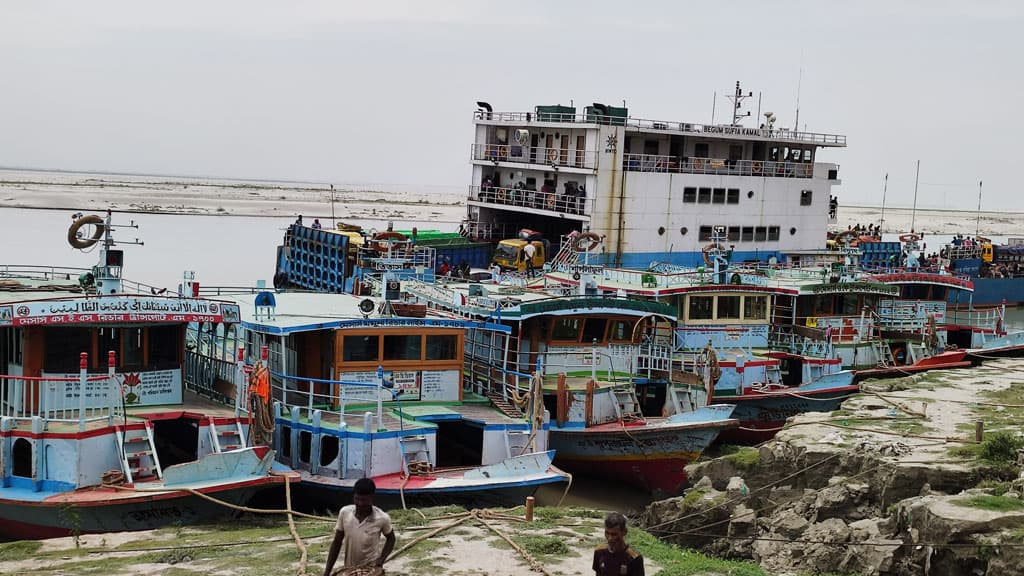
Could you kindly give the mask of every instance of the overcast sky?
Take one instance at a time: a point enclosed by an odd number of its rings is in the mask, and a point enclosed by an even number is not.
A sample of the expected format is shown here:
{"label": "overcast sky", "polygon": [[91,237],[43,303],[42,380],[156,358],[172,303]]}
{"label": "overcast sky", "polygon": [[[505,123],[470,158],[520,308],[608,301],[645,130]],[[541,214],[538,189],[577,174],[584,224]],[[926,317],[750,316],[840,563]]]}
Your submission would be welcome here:
{"label": "overcast sky", "polygon": [[761,110],[776,112],[781,126],[793,126],[800,80],[800,129],[847,135],[849,146],[820,156],[841,165],[839,195],[844,203],[881,204],[884,173],[889,172],[888,206],[912,204],[915,160],[921,159],[919,206],[976,209],[979,179],[984,181],[983,210],[1023,210],[1018,133],[1024,134],[1021,111],[1024,2],[1014,0],[841,2],[809,1],[648,2],[486,1],[199,1],[149,2],[0,0],[0,166],[425,186],[466,190],[475,101],[486,100],[497,110],[527,111],[540,104],[627,103],[632,116],[671,121],[710,122],[715,90],[719,122],[729,102],[722,97],[739,80],[762,99]]}

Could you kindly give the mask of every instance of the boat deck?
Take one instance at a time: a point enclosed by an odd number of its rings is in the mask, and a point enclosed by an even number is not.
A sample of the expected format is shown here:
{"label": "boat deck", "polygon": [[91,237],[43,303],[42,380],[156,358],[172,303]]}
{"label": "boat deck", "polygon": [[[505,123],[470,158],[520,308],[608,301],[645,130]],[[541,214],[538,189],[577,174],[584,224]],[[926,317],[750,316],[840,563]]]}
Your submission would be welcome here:
{"label": "boat deck", "polygon": [[[524,425],[524,420],[511,418],[502,413],[490,404],[473,402],[461,404],[403,404],[400,412],[397,406],[388,404],[382,412],[382,431],[393,431],[434,428],[437,422],[466,421],[485,426]],[[364,420],[366,412],[372,414],[372,423],[376,424],[377,409],[368,407],[347,410],[343,416],[336,412],[322,411],[321,416],[321,427],[337,428],[342,418],[348,430],[354,432],[364,432]],[[302,423],[309,424],[309,418],[304,414]]]}

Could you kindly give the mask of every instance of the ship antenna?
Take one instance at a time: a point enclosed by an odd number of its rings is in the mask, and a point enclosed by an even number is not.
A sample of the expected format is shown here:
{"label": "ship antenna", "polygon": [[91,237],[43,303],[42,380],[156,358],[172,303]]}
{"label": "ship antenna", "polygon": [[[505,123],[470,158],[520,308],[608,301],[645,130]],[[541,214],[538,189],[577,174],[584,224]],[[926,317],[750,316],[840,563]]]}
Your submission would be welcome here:
{"label": "ship antenna", "polygon": [[803,53],[803,49],[801,49],[800,63],[798,77],[798,83],[796,103],[796,114],[794,127],[794,131],[799,131],[799,122],[800,102],[800,98],[802,82],[802,69]]}
{"label": "ship antenna", "polygon": [[735,87],[734,94],[726,97],[733,103],[733,109],[732,126],[739,126],[740,119],[751,116],[749,110],[744,113],[741,110],[742,103],[744,99],[752,97],[753,95],[752,91],[744,94],[741,89],[740,82],[737,80]]}
{"label": "ship antenna", "polygon": [[885,221],[884,216],[885,207],[887,191],[888,179],[888,173],[885,173],[883,189],[883,195],[881,208],[881,212],[879,222],[879,237],[881,234],[881,228]]}
{"label": "ship antenna", "polygon": [[914,233],[915,229],[916,212],[916,208],[918,192],[918,186],[920,166],[920,160],[917,160],[916,167],[915,183],[914,194],[914,199],[912,211],[911,233]]}
{"label": "ship antenna", "polygon": [[979,188],[978,199],[978,206],[976,222],[976,229],[975,240],[980,232],[981,205],[982,199],[982,186],[983,182],[979,180],[978,190]]}

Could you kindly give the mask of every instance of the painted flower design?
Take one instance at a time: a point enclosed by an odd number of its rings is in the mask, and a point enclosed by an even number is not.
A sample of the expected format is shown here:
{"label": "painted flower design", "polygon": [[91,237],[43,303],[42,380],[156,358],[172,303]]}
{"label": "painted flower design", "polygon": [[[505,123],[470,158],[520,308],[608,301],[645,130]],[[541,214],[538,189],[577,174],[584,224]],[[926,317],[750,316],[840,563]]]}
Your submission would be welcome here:
{"label": "painted flower design", "polygon": [[138,373],[126,373],[123,378],[123,382],[125,390],[124,400],[126,404],[136,404],[141,402],[139,395],[135,393],[134,388],[140,384],[141,380]]}

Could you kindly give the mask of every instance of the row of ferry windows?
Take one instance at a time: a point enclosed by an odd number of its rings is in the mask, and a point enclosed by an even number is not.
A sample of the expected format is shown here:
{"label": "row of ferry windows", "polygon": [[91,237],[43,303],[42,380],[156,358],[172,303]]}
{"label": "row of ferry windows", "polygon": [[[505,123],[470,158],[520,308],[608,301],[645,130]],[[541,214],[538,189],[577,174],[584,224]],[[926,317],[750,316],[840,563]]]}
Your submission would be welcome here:
{"label": "row of ferry windows", "polygon": [[[726,229],[727,241],[734,242],[749,242],[778,241],[780,234],[780,226],[749,226],[743,227],[735,226],[721,227]],[[699,230],[699,241],[708,241],[712,240],[712,233],[715,226],[701,226]]]}
{"label": "row of ferry windows", "polygon": [[685,187],[683,193],[683,203],[690,203],[713,204],[739,204],[740,189],[713,188],[707,188]]}
{"label": "row of ferry windows", "polygon": [[422,361],[458,360],[458,337],[454,335],[387,335],[368,334],[344,336],[342,358],[344,362],[389,361],[409,360]]}
{"label": "row of ferry windows", "polygon": [[718,295],[700,296],[690,295],[688,299],[688,308],[687,319],[692,320],[767,320],[768,296]]}

